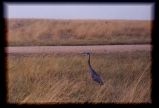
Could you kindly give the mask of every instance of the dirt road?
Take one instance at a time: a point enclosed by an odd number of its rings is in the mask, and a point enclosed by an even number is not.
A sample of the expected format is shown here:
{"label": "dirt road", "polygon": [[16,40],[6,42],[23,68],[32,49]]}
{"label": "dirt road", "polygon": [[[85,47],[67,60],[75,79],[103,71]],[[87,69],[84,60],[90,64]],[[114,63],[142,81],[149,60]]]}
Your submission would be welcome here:
{"label": "dirt road", "polygon": [[6,47],[6,53],[11,54],[32,54],[37,53],[41,54],[50,53],[48,54],[53,53],[80,53],[85,51],[89,51],[95,53],[101,53],[118,52],[126,52],[137,51],[141,51],[145,50],[147,51],[151,51],[151,45],[99,45],[97,46],[27,46],[23,47],[25,46],[15,47]]}

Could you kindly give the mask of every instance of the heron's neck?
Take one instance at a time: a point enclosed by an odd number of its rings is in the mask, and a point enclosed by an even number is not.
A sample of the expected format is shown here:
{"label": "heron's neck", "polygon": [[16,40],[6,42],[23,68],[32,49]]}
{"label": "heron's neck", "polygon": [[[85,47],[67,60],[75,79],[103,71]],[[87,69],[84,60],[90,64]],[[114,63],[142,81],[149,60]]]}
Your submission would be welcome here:
{"label": "heron's neck", "polygon": [[90,61],[90,54],[88,60],[88,65],[91,66]]}

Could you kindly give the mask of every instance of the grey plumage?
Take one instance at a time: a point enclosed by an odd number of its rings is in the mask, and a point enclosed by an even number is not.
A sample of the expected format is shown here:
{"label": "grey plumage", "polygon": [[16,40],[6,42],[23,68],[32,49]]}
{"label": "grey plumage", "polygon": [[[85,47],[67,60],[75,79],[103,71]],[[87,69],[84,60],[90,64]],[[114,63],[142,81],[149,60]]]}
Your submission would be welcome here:
{"label": "grey plumage", "polygon": [[88,55],[89,59],[88,57],[88,62],[89,72],[91,75],[92,79],[101,85],[103,85],[104,84],[99,74],[97,74],[97,72],[93,69],[91,64],[90,61],[90,53],[88,52],[83,53],[81,54]]}

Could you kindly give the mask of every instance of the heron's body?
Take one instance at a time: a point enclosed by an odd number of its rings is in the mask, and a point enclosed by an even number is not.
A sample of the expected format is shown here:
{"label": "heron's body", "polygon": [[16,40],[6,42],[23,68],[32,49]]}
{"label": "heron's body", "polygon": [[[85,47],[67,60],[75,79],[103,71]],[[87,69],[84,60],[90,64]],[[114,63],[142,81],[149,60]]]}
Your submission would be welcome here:
{"label": "heron's body", "polygon": [[92,79],[98,83],[102,85],[103,85],[103,82],[99,75],[93,70],[89,70],[89,71],[91,74]]}
{"label": "heron's body", "polygon": [[102,85],[104,84],[100,76],[101,75],[98,75],[96,71],[92,68],[90,61],[90,53],[85,53],[89,56],[88,61],[89,73],[90,73],[93,80]]}

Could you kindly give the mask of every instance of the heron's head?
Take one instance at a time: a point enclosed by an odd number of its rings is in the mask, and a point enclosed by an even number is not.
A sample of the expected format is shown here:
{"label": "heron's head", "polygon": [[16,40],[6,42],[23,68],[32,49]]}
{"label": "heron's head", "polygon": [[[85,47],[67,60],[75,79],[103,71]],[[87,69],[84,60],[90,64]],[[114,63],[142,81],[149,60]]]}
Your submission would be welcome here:
{"label": "heron's head", "polygon": [[84,52],[80,54],[84,55],[89,55],[93,53],[90,52]]}

